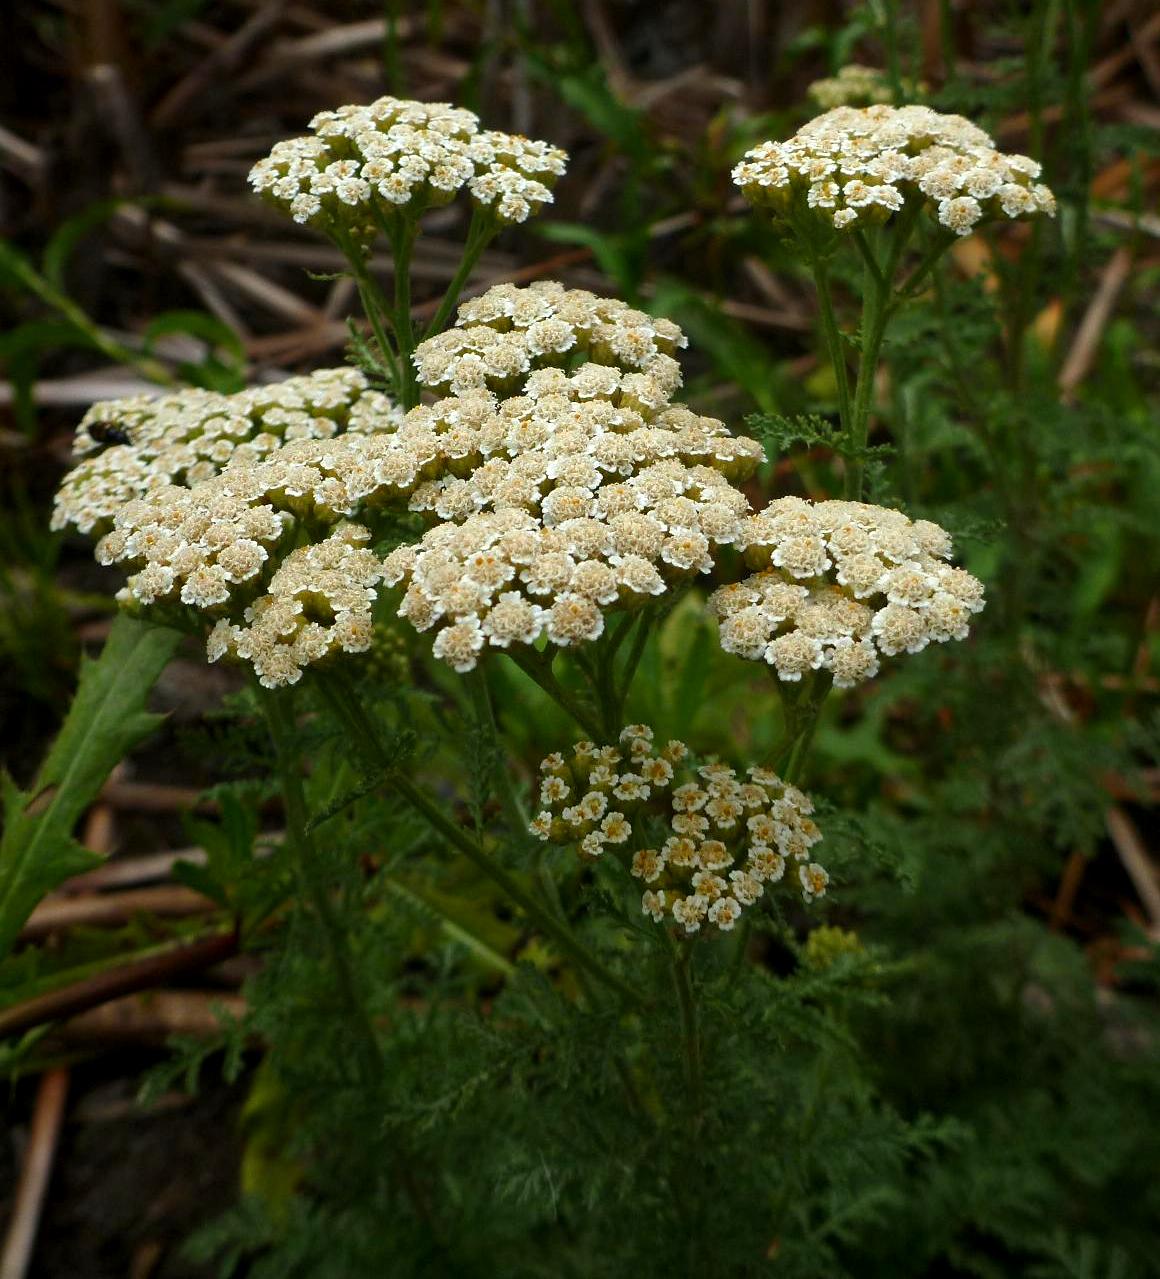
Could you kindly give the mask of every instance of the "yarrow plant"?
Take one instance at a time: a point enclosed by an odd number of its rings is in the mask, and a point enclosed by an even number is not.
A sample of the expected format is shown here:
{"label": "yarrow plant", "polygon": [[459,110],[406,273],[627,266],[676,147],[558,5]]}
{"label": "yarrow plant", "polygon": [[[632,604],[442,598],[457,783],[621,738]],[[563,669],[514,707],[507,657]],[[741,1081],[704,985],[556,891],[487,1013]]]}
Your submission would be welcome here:
{"label": "yarrow plant", "polygon": [[923,106],[893,107],[881,104],[864,108],[838,107],[812,120],[787,142],[766,142],[749,152],[732,173],[750,203],[788,221],[812,213],[838,229],[873,226],[907,209],[928,211],[942,228],[962,237],[986,219],[1013,219],[1056,212],[1052,191],[1037,181],[1041,165],[1026,156],[999,152],[988,134],[961,116],[945,115]]}
{"label": "yarrow plant", "polygon": [[[986,132],[961,116],[944,114],[924,106],[895,107],[881,103],[864,107],[840,106],[812,119],[787,141],[765,141],[749,151],[731,173],[746,199],[794,242],[811,271],[819,296],[823,329],[836,380],[843,455],[847,458],[845,497],[861,499],[875,373],[887,324],[900,305],[915,294],[953,242],[987,225],[1055,215],[1055,198],[1049,187],[1039,182],[1040,163],[1024,155],[1001,153]],[[862,313],[856,343],[860,351],[856,377],[852,384],[847,367],[847,348],[835,317],[830,265],[846,237],[863,261]],[[900,281],[908,251],[916,244],[921,258]]]}
{"label": "yarrow plant", "polygon": [[[952,561],[952,537],[937,523],[867,501],[866,471],[879,351],[890,320],[958,237],[1055,211],[1035,161],[1001,153],[973,123],[923,107],[841,106],[747,154],[732,174],[747,200],[796,244],[817,285],[836,392],[843,496],[772,494],[763,445],[681,401],[684,334],[676,322],[556,281],[497,285],[461,298],[485,244],[548,206],[567,159],[554,145],[488,130],[462,108],[385,98],[316,115],[306,136],[279,143],[250,173],[251,187],[289,217],[326,235],[345,255],[365,308],[370,337],[353,332],[359,368],[330,369],[229,395],[193,390],[94,405],[76,431],[76,464],[60,486],[53,523],[95,538],[98,562],[127,572],[116,599],[128,612],[199,636],[210,661],[238,662],[269,728],[285,805],[287,858],[324,941],[365,1089],[384,1095],[388,1044],[366,1001],[315,830],[372,795],[381,806],[359,831],[382,834],[383,880],[439,916],[478,955],[496,955],[450,894],[407,881],[451,850],[481,873],[568,969],[551,971],[561,998],[649,1023],[670,993],[650,975],[670,968],[687,1090],[675,1120],[698,1150],[706,1109],[697,985],[712,972],[745,970],[755,933],[790,937],[842,890],[813,854],[823,834],[802,783],[825,698],[875,679],[883,661],[966,637],[984,605],[984,584]],[[780,739],[766,757],[710,757],[684,722],[663,745],[628,709],[648,697],[640,667],[677,603],[715,620],[719,650],[698,656],[725,680],[750,678],[777,692]],[[471,211],[461,261],[423,332],[414,326],[409,262],[424,214],[464,194]],[[474,752],[463,779],[469,823],[408,756],[414,681]],[[852,342],[838,328],[830,267],[847,250],[865,267],[862,323]],[[609,1053],[633,1112],[655,1118],[644,1051]],[[435,1230],[420,1158],[408,1149],[402,1185],[415,1218]],[[336,777],[303,753],[305,724],[328,726],[340,761]],[[500,729],[518,717],[544,757],[536,773],[507,752]],[[371,248],[382,235],[393,257],[394,296],[388,301],[372,269]],[[827,96],[872,92],[862,68],[848,68]],[[587,736],[563,751],[545,738],[564,718]],[[859,953],[855,939],[815,967]],[[673,1190],[686,1212],[700,1188]],[[387,636],[391,662],[368,660]],[[503,956],[504,981],[520,979]]]}
{"label": "yarrow plant", "polygon": [[[410,310],[410,261],[423,213],[451,202],[461,190],[467,192],[474,210],[461,262],[427,331],[440,331],[485,247],[503,227],[524,222],[552,201],[552,186],[565,171],[568,155],[550,144],[492,130],[482,130],[474,113],[445,103],[423,103],[386,96],[367,106],[346,106],[320,113],[309,123],[313,135],[284,141],[250,171],[251,187],[297,220],[325,233],[347,257],[396,394],[405,409],[418,401],[411,362],[415,339]],[[386,235],[394,260],[394,299],[389,304],[367,266],[368,253],[379,233]]]}

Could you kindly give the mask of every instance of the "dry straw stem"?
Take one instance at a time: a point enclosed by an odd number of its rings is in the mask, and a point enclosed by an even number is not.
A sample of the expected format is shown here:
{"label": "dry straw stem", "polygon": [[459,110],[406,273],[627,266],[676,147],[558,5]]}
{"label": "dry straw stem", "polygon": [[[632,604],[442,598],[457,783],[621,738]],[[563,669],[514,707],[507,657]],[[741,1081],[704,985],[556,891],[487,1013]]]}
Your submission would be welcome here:
{"label": "dry straw stem", "polygon": [[30,1265],[64,1118],[70,1074],[66,1068],[58,1067],[43,1074],[34,1105],[32,1124],[3,1253],[0,1257],[0,1279],[25,1279]]}
{"label": "dry straw stem", "polygon": [[126,891],[50,897],[34,910],[21,933],[21,940],[27,942],[77,926],[92,927],[124,924],[140,915],[179,918],[210,912],[217,909],[216,904],[202,894],[181,885],[164,885]]}
{"label": "dry straw stem", "polygon": [[247,1013],[247,1001],[242,995],[216,990],[155,990],[111,1001],[70,1018],[58,1028],[59,1036],[70,1043],[90,1044],[99,1047],[116,1044],[164,1045],[173,1036],[178,1035],[209,1039],[221,1033],[224,1021],[240,1022]]}
{"label": "dry straw stem", "polygon": [[1115,252],[1102,272],[1098,287],[1078,327],[1067,357],[1059,374],[1058,383],[1064,403],[1070,403],[1074,397],[1074,392],[1090,371],[1094,363],[1102,337],[1112,314],[1118,298],[1132,271],[1134,256],[1132,249],[1122,245]]}
{"label": "dry straw stem", "polygon": [[239,938],[233,927],[209,932],[191,941],[165,945],[143,954],[137,954],[68,986],[48,992],[0,1011],[0,1036],[13,1035],[32,1027],[72,1016],[119,997],[151,988],[171,979],[207,969],[238,952]]}

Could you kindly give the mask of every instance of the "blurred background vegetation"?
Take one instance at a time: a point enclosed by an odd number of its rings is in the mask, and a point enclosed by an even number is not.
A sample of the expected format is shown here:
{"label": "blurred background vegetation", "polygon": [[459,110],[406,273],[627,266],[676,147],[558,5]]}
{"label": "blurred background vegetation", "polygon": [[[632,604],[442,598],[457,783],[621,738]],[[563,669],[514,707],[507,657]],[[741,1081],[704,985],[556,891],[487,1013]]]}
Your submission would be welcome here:
{"label": "blurred background vegetation", "polygon": [[[1144,0],[1035,0],[1031,3],[550,0],[330,0],[23,0],[0,9],[0,758],[20,783],[31,775],[69,703],[80,654],[108,633],[113,578],[94,566],[87,546],[48,535],[48,512],[75,423],[91,402],[178,381],[225,389],[343,360],[356,299],[334,251],[247,195],[249,165],[323,108],[391,93],[468,105],[488,123],[568,148],[573,162],[547,215],[487,251],[472,285],[556,277],[675,318],[689,334],[686,396],[695,407],[765,436],[771,459],[752,495],[839,493],[825,438],[835,399],[807,273],[739,199],[728,170],[753,141],[786,136],[814,112],[807,87],[854,60],[879,68],[895,96],[970,115],[1006,149],[1038,157],[1062,207],[1057,221],[967,239],[890,333],[880,382],[872,499],[947,526],[990,599],[969,643],[901,662],[828,705],[808,785],[826,800],[827,861],[839,881],[812,962],[824,968],[843,947],[873,947],[904,964],[876,1007],[849,1014],[863,1082],[904,1117],[938,1116],[945,1145],[917,1190],[898,1169],[890,1195],[804,1223],[813,1254],[787,1245],[782,1273],[1090,1276],[1101,1279],[1160,1273],[1158,1007],[1160,988],[1160,718],[1160,450],[1158,446],[1160,15]],[[60,914],[43,921],[0,982],[13,1078],[13,1134],[0,1162],[11,1199],[43,1066],[69,1064],[74,1085],[36,1275],[208,1275],[175,1248],[189,1229],[232,1201],[244,1093],[250,1134],[265,1097],[260,1080],[213,1078],[194,1102],[168,1087],[145,1119],[131,1103],[138,1075],[175,1031],[195,1061],[241,1004],[253,961],[210,955],[200,970],[157,977],[152,1004],[31,1005],[205,923],[169,875],[172,855],[140,899],[105,901],[106,917]],[[200,789],[246,771],[246,734],[220,727],[231,678],[189,656],[171,665],[153,700],[171,715],[159,745],[125,763],[88,819],[86,843],[152,857],[214,838],[182,820]],[[663,732],[695,710],[699,747],[744,759],[762,754],[772,720],[767,675],[717,653],[710,623],[679,609],[648,654],[636,713]],[[433,214],[414,265],[421,315],[455,268],[460,210]],[[422,696],[423,714],[446,714],[447,684],[416,654],[393,652],[387,667]],[[567,730],[538,709],[505,725],[525,770]],[[775,973],[793,967],[792,944],[767,938],[764,961]],[[812,1122],[808,1185],[830,1160]],[[846,322],[856,315],[858,273],[840,278]]]}

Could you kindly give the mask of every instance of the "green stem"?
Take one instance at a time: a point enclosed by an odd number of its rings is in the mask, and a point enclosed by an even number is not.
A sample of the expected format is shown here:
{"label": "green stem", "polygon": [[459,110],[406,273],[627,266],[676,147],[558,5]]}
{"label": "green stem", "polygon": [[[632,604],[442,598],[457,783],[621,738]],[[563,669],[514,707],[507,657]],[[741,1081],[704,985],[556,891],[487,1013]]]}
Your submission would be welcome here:
{"label": "green stem", "polygon": [[791,694],[778,684],[786,719],[786,732],[778,758],[777,772],[785,782],[797,784],[803,774],[825,701],[832,687],[832,679],[827,671],[812,676],[810,684]]}
{"label": "green stem", "polygon": [[897,0],[885,0],[884,6],[883,37],[886,55],[887,72],[895,105],[900,107],[906,101],[902,80],[898,38],[898,7]]}
{"label": "green stem", "polygon": [[367,268],[364,253],[346,234],[336,230],[332,235],[334,242],[348,262],[359,293],[361,303],[385,364],[390,374],[393,392],[399,394],[399,369],[395,349],[387,333],[384,321],[388,311],[387,303],[381,288]]}
{"label": "green stem", "polygon": [[296,747],[298,733],[291,696],[287,693],[273,694],[263,691],[260,700],[274,746],[286,813],[287,841],[300,887],[322,925],[339,991],[352,1025],[357,1031],[358,1061],[362,1083],[369,1087],[378,1087],[384,1076],[384,1064],[376,1033],[359,992],[347,934],[335,909],[322,875],[317,853],[310,830]]}
{"label": "green stem", "polygon": [[4,246],[0,243],[0,260],[27,289],[60,314],[98,350],[117,363],[128,365],[150,380],[165,386],[177,386],[178,380],[166,366],[146,355],[139,354],[110,337],[68,296],[56,288],[21,256],[14,252],[3,252]]}
{"label": "green stem", "polygon": [[622,673],[619,695],[619,709],[621,718],[623,718],[624,710],[631,684],[643,655],[652,626],[653,617],[647,612],[641,615],[629,654]]}
{"label": "green stem", "polygon": [[823,257],[812,255],[812,267],[819,299],[819,307],[825,341],[836,380],[840,422],[844,432],[851,430],[851,397],[844,341],[835,316],[828,266]]}
{"label": "green stem", "polygon": [[877,366],[886,326],[891,314],[891,294],[900,261],[918,216],[918,206],[908,206],[899,216],[897,222],[887,228],[887,250],[880,263],[865,240],[859,241],[867,254],[861,325],[861,346],[850,426],[846,444],[848,451],[844,495],[848,500],[861,501],[863,496],[866,452],[870,417],[873,406]]}
{"label": "green stem", "polygon": [[390,376],[392,389],[397,397],[400,393],[399,386],[400,377],[398,361],[383,322],[383,311],[381,307],[381,294],[376,283],[368,274],[356,270],[355,279],[362,305]]}
{"label": "green stem", "polygon": [[865,454],[868,438],[869,422],[873,401],[878,359],[886,318],[883,291],[867,273],[862,315],[861,346],[847,446],[849,453],[845,478],[844,495],[848,500],[860,501],[863,495],[865,468]]}
{"label": "green stem", "polygon": [[603,729],[583,705],[559,683],[552,668],[551,649],[542,653],[534,649],[517,645],[505,650],[507,657],[523,671],[594,740],[601,738]]}
{"label": "green stem", "polygon": [[447,817],[446,813],[408,778],[395,774],[392,779],[395,789],[415,810],[424,816],[430,826],[483,873],[500,887],[540,930],[553,939],[560,949],[580,966],[621,995],[627,1003],[638,1004],[642,1001],[639,993],[610,969],[577,940],[569,930],[546,912],[515,876],[493,859],[453,821]]}
{"label": "green stem", "polygon": [[493,701],[484,666],[477,666],[466,678],[477,721],[487,734],[494,754],[494,771],[502,804],[514,838],[528,832],[528,817],[518,795],[500,749],[500,739]]}
{"label": "green stem", "polygon": [[379,739],[373,723],[343,677],[334,671],[320,676],[318,683],[332,708],[348,730],[358,749],[379,766],[395,793],[425,819],[430,827],[502,889],[539,929],[552,938],[564,953],[632,1004],[642,1003],[640,994],[582,945],[571,932],[544,909],[514,875],[497,862],[448,815],[442,807],[395,767]]}
{"label": "green stem", "polygon": [[692,1114],[693,1138],[696,1142],[703,1124],[705,1107],[702,1050],[695,993],[690,972],[693,946],[687,943],[675,943],[673,974],[680,1012],[689,1104]]}
{"label": "green stem", "polygon": [[463,257],[455,274],[449,284],[432,319],[424,331],[424,339],[443,330],[464,288],[487,245],[499,230],[486,214],[475,210],[469,228]]}
{"label": "green stem", "polygon": [[392,242],[394,278],[394,327],[400,367],[400,403],[405,411],[418,405],[419,395],[414,364],[412,358],[415,346],[415,338],[411,312],[410,276],[412,252],[418,228],[417,223],[408,218],[399,217],[396,224],[396,233]]}
{"label": "green stem", "polygon": [[874,281],[879,289],[885,287],[885,281],[878,263],[863,231],[855,227],[852,232],[852,239],[862,259],[865,270]]}

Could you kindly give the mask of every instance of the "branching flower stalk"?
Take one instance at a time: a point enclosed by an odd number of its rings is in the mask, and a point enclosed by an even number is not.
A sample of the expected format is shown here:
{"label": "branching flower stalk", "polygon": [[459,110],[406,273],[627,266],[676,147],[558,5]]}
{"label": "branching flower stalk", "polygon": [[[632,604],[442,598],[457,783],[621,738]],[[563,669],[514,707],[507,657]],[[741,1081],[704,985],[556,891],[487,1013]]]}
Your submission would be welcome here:
{"label": "branching flower stalk", "polygon": [[397,767],[384,746],[374,725],[345,676],[338,669],[318,673],[317,684],[338,719],[350,734],[361,758],[373,760],[380,770],[381,785],[387,786],[427,822],[432,830],[500,887],[513,903],[570,958],[632,1005],[641,1003],[641,994],[610,969],[578,939],[572,931],[545,909],[514,875],[503,866],[478,842],[448,816],[440,805]]}

